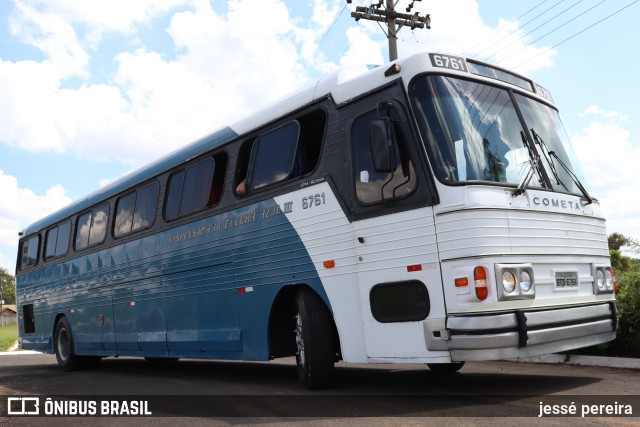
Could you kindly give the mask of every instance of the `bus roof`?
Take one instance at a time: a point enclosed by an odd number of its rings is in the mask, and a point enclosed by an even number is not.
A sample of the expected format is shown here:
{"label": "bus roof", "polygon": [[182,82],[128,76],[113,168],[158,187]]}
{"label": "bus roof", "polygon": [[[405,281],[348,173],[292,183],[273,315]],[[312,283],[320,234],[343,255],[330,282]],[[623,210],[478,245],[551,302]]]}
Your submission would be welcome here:
{"label": "bus roof", "polygon": [[[75,214],[83,211],[150,179],[195,157],[213,149],[241,135],[254,130],[274,120],[311,103],[316,100],[329,96],[338,104],[346,102],[401,76],[412,76],[433,68],[433,54],[419,53],[383,66],[367,66],[347,67],[337,70],[310,84],[281,98],[263,109],[229,126],[224,127],[196,141],[186,145],[79,199],[74,201],[65,207],[29,225],[20,235],[27,236],[57,223]],[[507,71],[507,73],[532,83],[532,93],[547,99],[543,88],[523,77]],[[472,73],[475,77],[485,80],[496,79],[495,75]],[[493,70],[504,71],[492,65],[480,64]],[[447,73],[462,74],[459,70],[447,69]],[[503,83],[512,84],[508,81],[500,79]]]}

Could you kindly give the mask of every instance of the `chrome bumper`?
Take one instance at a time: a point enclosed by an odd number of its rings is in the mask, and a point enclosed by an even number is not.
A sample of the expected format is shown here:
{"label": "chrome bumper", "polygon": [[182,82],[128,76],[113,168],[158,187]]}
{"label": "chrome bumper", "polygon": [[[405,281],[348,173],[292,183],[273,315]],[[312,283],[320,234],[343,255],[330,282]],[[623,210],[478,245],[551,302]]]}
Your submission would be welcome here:
{"label": "chrome bumper", "polygon": [[451,353],[452,360],[480,360],[527,357],[594,345],[614,339],[617,326],[617,313],[615,301],[585,306],[539,310],[517,310],[512,312],[489,315],[483,314],[450,316],[447,321],[448,348]]}

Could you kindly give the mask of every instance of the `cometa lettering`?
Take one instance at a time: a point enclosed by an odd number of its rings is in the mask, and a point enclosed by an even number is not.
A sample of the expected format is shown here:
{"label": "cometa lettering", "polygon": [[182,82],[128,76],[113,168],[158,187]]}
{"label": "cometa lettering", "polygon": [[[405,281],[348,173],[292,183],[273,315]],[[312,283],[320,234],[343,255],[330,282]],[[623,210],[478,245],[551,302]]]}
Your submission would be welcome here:
{"label": "cometa lettering", "polygon": [[536,196],[533,199],[533,203],[538,206],[552,207],[565,209],[572,210],[576,210],[580,211],[580,205],[578,202],[566,200],[562,200],[553,198],[543,198]]}

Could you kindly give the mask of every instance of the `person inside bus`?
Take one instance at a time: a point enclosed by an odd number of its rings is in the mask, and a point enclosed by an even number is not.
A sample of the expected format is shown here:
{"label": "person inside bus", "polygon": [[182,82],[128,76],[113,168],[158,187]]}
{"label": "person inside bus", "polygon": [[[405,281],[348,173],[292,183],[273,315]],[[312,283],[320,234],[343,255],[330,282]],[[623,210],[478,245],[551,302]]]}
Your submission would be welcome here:
{"label": "person inside bus", "polygon": [[248,193],[247,182],[246,178],[245,178],[237,185],[236,190],[235,190],[237,195],[241,197],[245,196]]}

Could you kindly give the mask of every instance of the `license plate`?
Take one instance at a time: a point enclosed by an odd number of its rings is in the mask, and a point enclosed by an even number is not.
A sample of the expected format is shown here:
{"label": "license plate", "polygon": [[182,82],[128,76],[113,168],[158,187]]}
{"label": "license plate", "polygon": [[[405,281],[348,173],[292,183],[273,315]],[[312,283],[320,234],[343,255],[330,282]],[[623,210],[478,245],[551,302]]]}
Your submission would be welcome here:
{"label": "license plate", "polygon": [[555,272],[555,285],[556,289],[571,289],[579,287],[578,276],[577,272]]}

